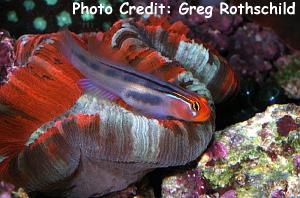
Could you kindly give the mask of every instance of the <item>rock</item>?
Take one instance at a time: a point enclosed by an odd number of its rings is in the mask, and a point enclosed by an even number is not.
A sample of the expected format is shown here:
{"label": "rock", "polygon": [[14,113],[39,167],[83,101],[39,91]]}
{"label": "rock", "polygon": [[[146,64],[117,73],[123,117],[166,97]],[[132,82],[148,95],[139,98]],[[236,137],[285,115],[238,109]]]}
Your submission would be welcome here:
{"label": "rock", "polygon": [[286,105],[275,105],[268,107],[265,112],[256,114],[256,116],[246,121],[238,123],[215,133],[214,140],[200,159],[196,168],[189,171],[165,178],[162,185],[162,194],[164,198],[173,197],[200,197],[198,196],[219,197],[300,197],[300,107],[292,104]]}
{"label": "rock", "polygon": [[300,99],[300,52],[296,52],[292,55],[288,56],[284,56],[280,58],[276,61],[276,65],[279,71],[275,74],[275,78],[280,86],[284,89],[285,93],[289,98],[294,99]]}

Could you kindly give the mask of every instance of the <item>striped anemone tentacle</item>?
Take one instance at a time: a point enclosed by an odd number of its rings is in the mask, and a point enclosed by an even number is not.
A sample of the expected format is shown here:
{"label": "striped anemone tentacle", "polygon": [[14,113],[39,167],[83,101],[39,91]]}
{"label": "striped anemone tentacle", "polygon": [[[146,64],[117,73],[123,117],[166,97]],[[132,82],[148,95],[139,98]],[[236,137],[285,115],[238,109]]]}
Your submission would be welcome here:
{"label": "striped anemone tentacle", "polygon": [[187,38],[188,27],[181,22],[180,21],[169,25],[168,22],[162,18],[158,25],[158,21],[152,17],[146,21],[140,21],[136,30],[144,33],[142,37],[145,37],[149,44],[166,56],[173,60],[177,61],[185,67],[185,69],[191,71],[194,78],[199,80],[206,85],[207,89],[211,92],[212,97],[215,103],[219,103],[233,95],[236,91],[238,87],[238,79],[232,68],[215,50],[211,50],[204,44],[195,42],[195,41]]}
{"label": "striped anemone tentacle", "polygon": [[[184,86],[187,85],[187,88],[189,88],[193,91],[207,98],[210,104],[214,104],[209,90],[207,89],[205,84],[195,77],[193,77],[191,72],[189,72],[190,68],[181,64],[176,60],[164,55],[163,56],[165,49],[162,49],[163,46],[161,45],[156,48],[151,44],[156,42],[153,39],[147,36],[146,30],[139,27],[136,24],[129,20],[121,24],[115,32],[114,28],[110,30],[114,32],[113,36],[108,38],[103,38],[111,41],[111,47],[120,49],[127,59],[128,63],[135,68],[145,72],[150,73],[159,77],[167,81],[174,81]],[[167,46],[169,51],[176,52],[176,45]]]}

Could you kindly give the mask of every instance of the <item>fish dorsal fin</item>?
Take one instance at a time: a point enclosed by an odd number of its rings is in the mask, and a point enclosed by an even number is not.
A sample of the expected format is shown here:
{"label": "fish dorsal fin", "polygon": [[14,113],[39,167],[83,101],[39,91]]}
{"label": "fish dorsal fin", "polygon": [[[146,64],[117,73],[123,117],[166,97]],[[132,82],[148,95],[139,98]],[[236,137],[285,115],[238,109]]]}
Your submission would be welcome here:
{"label": "fish dorsal fin", "polygon": [[118,97],[116,96],[112,93],[106,89],[97,85],[96,85],[89,79],[80,79],[78,83],[86,92],[100,97],[111,101],[115,101]]}
{"label": "fish dorsal fin", "polygon": [[87,45],[88,47],[88,51],[91,55],[95,56],[99,56],[100,55],[99,53],[101,49],[99,49],[100,47],[101,44],[102,46],[102,38],[98,38],[97,35],[92,35],[94,36],[90,36],[88,39]]}
{"label": "fish dorsal fin", "polygon": [[124,53],[122,53],[122,50],[116,48],[112,48],[111,45],[107,44],[96,36],[92,37],[91,36],[88,40],[88,52],[93,56],[99,59],[104,62],[115,65],[122,65],[126,66],[131,67],[127,60],[124,57]]}

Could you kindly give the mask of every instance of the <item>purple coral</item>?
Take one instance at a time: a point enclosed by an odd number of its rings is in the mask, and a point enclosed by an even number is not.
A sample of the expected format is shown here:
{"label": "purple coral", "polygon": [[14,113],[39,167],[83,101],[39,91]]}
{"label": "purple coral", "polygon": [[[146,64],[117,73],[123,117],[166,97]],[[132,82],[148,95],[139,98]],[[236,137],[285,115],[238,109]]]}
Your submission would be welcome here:
{"label": "purple coral", "polygon": [[194,198],[201,197],[207,193],[211,190],[211,188],[206,180],[202,175],[200,171],[196,169],[194,169],[186,172],[182,174],[177,175],[175,178],[173,177],[168,178],[165,180],[166,184],[162,186],[162,191],[163,197],[187,197]]}
{"label": "purple coral", "polygon": [[[199,195],[202,195],[206,193],[208,188],[208,186],[207,182],[204,177],[200,174],[198,170],[194,169],[189,171],[181,177],[180,176],[177,180],[177,184],[181,186],[185,186],[188,189],[190,189],[190,191],[187,196],[187,194],[186,193],[185,197],[199,197]],[[192,189],[194,190],[191,190]]]}
{"label": "purple coral", "polygon": [[207,150],[206,153],[210,158],[210,159],[214,161],[226,158],[228,154],[228,150],[225,145],[225,144],[221,143],[223,142],[214,141],[211,145]]}
{"label": "purple coral", "polygon": [[205,179],[201,176],[197,170],[192,170],[194,171],[189,171],[187,175],[188,181],[190,182],[194,182],[195,184],[195,192],[200,195],[206,193],[207,183]]}
{"label": "purple coral", "polygon": [[185,20],[187,24],[191,27],[193,36],[196,38],[200,38],[202,41],[206,42],[210,45],[215,48],[222,53],[227,53],[231,45],[231,41],[230,36],[236,28],[240,25],[242,21],[242,17],[237,15],[220,15],[218,8],[215,7],[211,18],[206,18],[202,15],[196,14],[191,15]]}
{"label": "purple coral", "polygon": [[221,198],[236,198],[237,197],[237,193],[233,190],[228,190],[230,191],[227,191],[223,194],[219,197]]}
{"label": "purple coral", "polygon": [[234,30],[242,21],[242,17],[238,15],[221,15],[219,9],[215,8],[213,11],[212,17],[207,19],[207,23],[209,24],[210,28],[217,30],[221,32],[226,35],[227,35],[231,34]]}
{"label": "purple coral", "polygon": [[7,183],[3,181],[1,181],[0,184],[0,198],[9,198],[13,197],[11,195],[11,193],[14,189],[15,188],[14,185]]}
{"label": "purple coral", "polygon": [[296,123],[296,122],[290,115],[286,115],[284,116],[278,120],[276,124],[277,124],[278,133],[282,135],[283,136],[288,136],[289,132],[294,131],[292,130],[297,130],[300,126],[300,124]]}
{"label": "purple coral", "polygon": [[299,172],[300,174],[300,155],[296,155],[293,160],[293,163],[298,174]]}
{"label": "purple coral", "polygon": [[262,28],[258,25],[251,23],[249,23],[238,29],[231,38],[232,39],[232,43],[230,51],[230,56],[229,60],[230,62],[236,70],[238,72],[241,74],[245,74],[253,77],[258,81],[262,79],[264,74],[268,73],[272,68],[271,61],[276,60],[279,56],[284,50],[284,45],[280,42],[278,37],[272,32],[264,28]]}
{"label": "purple coral", "polygon": [[14,41],[10,36],[8,32],[4,30],[0,30],[0,84],[7,80],[7,76],[9,72],[12,68],[15,58],[14,45]]}
{"label": "purple coral", "polygon": [[285,194],[284,190],[280,189],[277,189],[272,192],[270,197],[273,198],[285,198],[286,197]]}

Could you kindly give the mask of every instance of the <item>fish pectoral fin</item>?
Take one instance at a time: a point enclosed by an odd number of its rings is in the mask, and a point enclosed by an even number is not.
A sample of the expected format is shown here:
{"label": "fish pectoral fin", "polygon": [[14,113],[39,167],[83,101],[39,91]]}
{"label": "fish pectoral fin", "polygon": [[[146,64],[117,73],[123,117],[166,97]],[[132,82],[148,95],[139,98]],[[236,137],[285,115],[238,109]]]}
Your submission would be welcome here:
{"label": "fish pectoral fin", "polygon": [[87,93],[98,96],[105,99],[112,101],[116,100],[118,97],[109,91],[104,88],[94,84],[90,79],[80,79],[78,83],[81,87],[85,89]]}

